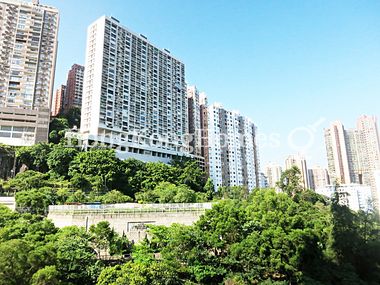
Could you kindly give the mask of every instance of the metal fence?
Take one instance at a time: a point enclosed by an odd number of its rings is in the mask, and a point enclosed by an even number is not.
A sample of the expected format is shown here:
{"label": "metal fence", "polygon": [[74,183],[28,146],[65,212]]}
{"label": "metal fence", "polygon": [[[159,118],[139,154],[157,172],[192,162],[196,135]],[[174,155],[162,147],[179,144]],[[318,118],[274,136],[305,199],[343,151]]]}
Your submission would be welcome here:
{"label": "metal fence", "polygon": [[171,212],[203,212],[207,210],[212,208],[212,203],[182,203],[160,204],[146,204],[128,203],[123,204],[94,204],[72,205],[53,205],[49,206],[49,214],[55,213],[86,214],[92,213],[101,214],[111,214],[134,213],[151,213],[158,212],[156,213]]}

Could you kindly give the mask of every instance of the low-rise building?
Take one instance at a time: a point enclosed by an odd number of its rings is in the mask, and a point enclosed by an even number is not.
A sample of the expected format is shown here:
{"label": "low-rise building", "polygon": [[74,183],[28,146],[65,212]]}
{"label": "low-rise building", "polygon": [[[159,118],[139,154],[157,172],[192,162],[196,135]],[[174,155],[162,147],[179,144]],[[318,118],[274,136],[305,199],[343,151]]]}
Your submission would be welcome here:
{"label": "low-rise building", "polygon": [[323,195],[330,198],[334,198],[336,192],[339,194],[339,203],[348,207],[353,211],[357,211],[361,210],[366,211],[373,210],[372,198],[371,191],[371,187],[359,184],[343,184],[341,185],[328,185],[325,187],[316,189],[316,193]]}

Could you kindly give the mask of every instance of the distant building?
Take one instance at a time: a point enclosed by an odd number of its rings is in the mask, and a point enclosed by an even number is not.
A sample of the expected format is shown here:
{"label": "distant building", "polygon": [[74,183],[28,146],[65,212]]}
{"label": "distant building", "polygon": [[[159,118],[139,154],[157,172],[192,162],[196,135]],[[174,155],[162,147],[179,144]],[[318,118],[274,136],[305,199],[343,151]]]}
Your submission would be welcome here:
{"label": "distant building", "polygon": [[204,161],[204,169],[207,175],[210,173],[209,160],[208,128],[208,105],[207,98],[206,94],[204,92],[200,93],[200,113],[201,135],[201,157],[203,157]]}
{"label": "distant building", "polygon": [[197,156],[201,156],[202,152],[201,151],[201,140],[202,136],[201,129],[201,118],[200,99],[199,92],[195,86],[188,86],[187,89],[188,112],[189,132],[189,141],[190,153]]}
{"label": "distant building", "polygon": [[380,144],[379,133],[377,125],[377,121],[376,117],[370,116],[360,116],[357,121],[357,129],[360,135],[359,139],[358,156],[359,163],[359,167],[356,171],[358,178],[358,182],[365,185],[369,185],[372,189],[372,193],[376,206],[380,212],[379,198],[380,198],[377,194],[377,191],[375,173],[376,171],[380,170]]}
{"label": "distant building", "polygon": [[309,181],[307,165],[306,161],[304,157],[299,155],[291,155],[289,156],[288,156],[285,162],[285,166],[286,170],[288,170],[295,166],[300,170],[301,178],[301,186],[305,188],[305,189],[309,189],[310,188]]}
{"label": "distant building", "polygon": [[79,64],[74,64],[68,73],[66,87],[66,91],[63,104],[63,111],[66,112],[74,108],[81,108],[82,103],[83,87],[84,70],[84,66],[78,65]]}
{"label": "distant building", "polygon": [[348,207],[354,211],[360,211],[358,210],[368,211],[373,209],[371,190],[370,186],[366,186],[358,184],[343,184],[338,186],[334,185],[328,185],[323,188],[317,188],[316,193],[326,196],[326,197],[333,198],[336,192],[339,194],[339,203]]}
{"label": "distant building", "polygon": [[220,186],[246,186],[251,190],[259,186],[259,168],[258,151],[256,141],[256,127],[251,120],[234,111],[229,111],[225,109],[219,104],[216,103],[208,107],[208,139],[209,173],[217,190]]}
{"label": "distant building", "polygon": [[58,9],[40,4],[39,1],[27,2],[15,0],[0,0],[0,7],[0,137],[0,143],[18,146],[28,146],[40,142],[47,142],[51,102],[53,91],[56,59],[59,18]]}
{"label": "distant building", "polygon": [[272,188],[275,188],[278,181],[280,181],[282,173],[282,168],[280,165],[272,164],[268,164],[265,169],[265,174],[267,178],[268,182],[268,186]]}
{"label": "distant building", "polygon": [[259,181],[259,188],[268,188],[269,186],[268,180],[266,175],[264,173],[260,172]]}
{"label": "distant building", "polygon": [[330,177],[332,181],[343,184],[355,183],[370,186],[375,207],[380,210],[378,199],[378,195],[376,183],[375,172],[380,169],[380,143],[376,117],[370,116],[360,116],[357,121],[357,129],[345,130],[341,122],[333,122],[329,129],[325,129],[325,138]]}
{"label": "distant building", "polygon": [[331,126],[327,129],[325,129],[325,139],[327,154],[328,166],[330,175],[334,178],[337,183],[344,184],[348,184],[352,182],[351,176],[352,170],[352,164],[350,165],[348,158],[347,143],[346,141],[347,135],[341,122],[338,121],[331,124]]}
{"label": "distant building", "polygon": [[328,173],[327,169],[318,166],[311,169],[308,169],[309,176],[310,188],[314,190],[318,188],[322,188],[325,187],[330,184],[329,174]]}
{"label": "distant building", "polygon": [[51,116],[55,117],[62,113],[63,107],[63,102],[65,95],[66,87],[65,85],[61,85],[56,91],[53,97],[52,104]]}

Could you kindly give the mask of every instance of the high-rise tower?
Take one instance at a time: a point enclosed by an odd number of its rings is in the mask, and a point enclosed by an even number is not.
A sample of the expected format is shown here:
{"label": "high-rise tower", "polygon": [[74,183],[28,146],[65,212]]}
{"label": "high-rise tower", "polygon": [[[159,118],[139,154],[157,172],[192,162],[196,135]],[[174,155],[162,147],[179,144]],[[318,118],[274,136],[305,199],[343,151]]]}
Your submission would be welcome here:
{"label": "high-rise tower", "polygon": [[73,108],[81,108],[82,102],[83,87],[84,67],[78,64],[74,64],[68,73],[66,87],[65,95],[63,105],[64,113]]}
{"label": "high-rise tower", "polygon": [[106,144],[112,145],[119,149],[118,155],[122,158],[133,157],[143,160],[155,160],[168,161],[174,156],[187,154],[186,136],[188,132],[186,87],[185,78],[185,67],[183,63],[171,55],[168,50],[161,50],[149,42],[145,36],[133,33],[113,18],[103,16],[88,27],[87,44],[81,119],[81,131],[83,139],[88,143],[101,141]]}
{"label": "high-rise tower", "polygon": [[221,186],[247,186],[249,190],[259,186],[259,168],[258,153],[256,139],[256,127],[251,120],[234,111],[229,111],[225,109],[219,104],[214,104],[208,107],[208,151],[209,171],[210,177],[213,181],[216,189]]}
{"label": "high-rise tower", "polygon": [[50,111],[50,107],[53,91],[56,57],[59,19],[58,9],[41,4],[37,1],[25,2],[14,0],[0,0],[0,143],[15,145],[31,145],[35,143],[47,141]]}
{"label": "high-rise tower", "polygon": [[342,184],[356,183],[366,185],[371,187],[373,201],[376,208],[379,209],[378,197],[375,174],[380,168],[380,155],[379,136],[376,118],[371,116],[360,116],[357,121],[357,128],[353,129],[345,130],[343,126],[340,122],[333,123],[330,128],[325,130],[325,137],[329,171],[332,181]]}

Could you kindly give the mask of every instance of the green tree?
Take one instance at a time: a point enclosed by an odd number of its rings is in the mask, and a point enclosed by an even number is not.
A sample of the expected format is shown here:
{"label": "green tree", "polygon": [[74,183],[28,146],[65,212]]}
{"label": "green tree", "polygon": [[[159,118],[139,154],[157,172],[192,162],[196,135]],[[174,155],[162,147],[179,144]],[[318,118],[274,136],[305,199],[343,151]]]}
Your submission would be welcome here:
{"label": "green tree", "polygon": [[33,189],[25,191],[17,192],[15,197],[17,206],[24,211],[29,212],[33,214],[41,214],[39,215],[47,214],[48,206],[55,204],[56,200],[57,200],[57,196],[54,190],[48,187],[37,189]]}
{"label": "green tree", "polygon": [[172,183],[168,182],[161,182],[152,190],[146,190],[136,194],[136,198],[139,202],[144,203],[191,203],[196,202],[197,198],[196,192],[192,190],[186,185],[176,185]]}
{"label": "green tree", "polygon": [[203,189],[203,192],[206,193],[207,196],[206,196],[208,200],[212,200],[213,196],[214,198],[215,190],[213,180],[210,178],[208,178]]}
{"label": "green tree", "polygon": [[183,284],[178,275],[172,266],[164,262],[153,261],[149,263],[136,263],[128,262],[122,266],[118,266],[110,269],[110,268],[105,269],[100,275],[98,281],[97,285],[112,285],[110,284],[121,285],[127,284],[136,285],[141,285],[150,284],[155,285],[170,284],[174,285],[179,284]]}
{"label": "green tree", "polygon": [[125,195],[119,191],[115,190],[112,190],[103,195],[99,197],[99,200],[104,204],[111,204],[122,203],[133,202],[133,199],[130,197],[126,195]]}
{"label": "green tree", "polygon": [[25,164],[30,170],[35,170],[44,173],[48,171],[47,159],[48,155],[51,151],[51,145],[46,143],[39,143],[32,146],[25,147],[21,147],[16,150],[16,156],[18,160],[19,165]]}
{"label": "green tree", "polygon": [[1,205],[0,203],[0,229],[2,228],[9,223],[14,222],[19,216],[19,214],[12,211],[7,207],[5,205]]}
{"label": "green tree", "polygon": [[37,189],[43,187],[49,186],[50,184],[49,180],[49,176],[46,174],[31,170],[26,171],[21,173],[18,173],[15,178],[11,179],[8,184],[11,189],[15,192],[24,191],[33,189]]}
{"label": "green tree", "polygon": [[122,274],[121,269],[122,268],[120,265],[116,265],[116,266],[104,268],[99,276],[97,281],[97,285],[114,285],[118,277]]}
{"label": "green tree", "polygon": [[293,167],[283,172],[282,174],[279,182],[277,182],[277,186],[285,193],[294,198],[298,198],[301,193],[305,190],[301,184],[301,172],[299,168],[297,166],[293,166]]}
{"label": "green tree", "polygon": [[237,280],[238,284],[249,284],[266,281],[269,277],[274,281],[286,281],[298,284],[303,282],[306,277],[310,280],[323,279],[323,284],[327,284],[325,280],[331,277],[330,273],[318,274],[323,271],[328,272],[333,267],[324,257],[328,242],[331,225],[327,216],[328,208],[321,203],[313,204],[308,201],[295,201],[284,193],[277,194],[274,190],[256,190],[246,199],[226,199],[216,203],[193,227],[187,227],[175,225],[166,230],[154,230],[151,234],[152,248],[161,252],[162,258],[180,266],[179,270],[189,281],[204,284],[217,284],[228,281]]}
{"label": "green tree", "polygon": [[60,230],[56,236],[55,244],[57,253],[56,267],[61,276],[62,281],[80,285],[83,284],[91,284],[92,277],[89,269],[96,264],[96,254],[91,246],[90,241],[91,237],[86,233],[84,229],[75,227],[67,227]]}
{"label": "green tree", "polygon": [[0,285],[13,285],[28,284],[30,277],[30,265],[27,260],[28,260],[28,253],[30,250],[30,248],[26,242],[18,239],[11,240],[0,243]]}
{"label": "green tree", "polygon": [[180,158],[172,159],[171,164],[175,169],[173,170],[177,173],[176,184],[184,184],[188,186],[193,190],[199,192],[203,192],[206,181],[206,174],[199,166],[197,161],[187,158],[184,157]]}
{"label": "green tree", "polygon": [[[176,185],[168,182],[162,182],[158,184],[153,191],[154,196],[158,197],[157,198],[157,202],[162,203],[173,203],[174,201],[174,197],[176,196],[178,189]],[[156,201],[151,201],[154,202]]]}
{"label": "green tree", "polygon": [[245,186],[222,186],[220,187],[219,188],[217,193],[216,193],[219,198],[226,199],[236,199],[240,200],[243,199],[247,199],[249,194],[249,189]]}
{"label": "green tree", "polygon": [[126,192],[123,192],[126,194],[134,198],[134,194],[138,192],[142,189],[142,183],[145,179],[145,175],[146,171],[145,163],[139,160],[133,159],[127,159],[122,162],[122,167],[126,176],[127,183]]}
{"label": "green tree", "polygon": [[176,194],[173,198],[173,202],[176,203],[192,203],[196,202],[197,198],[196,192],[191,189],[186,185],[178,185],[177,188]]}
{"label": "green tree", "polygon": [[47,159],[47,163],[50,170],[54,173],[58,175],[63,177],[68,178],[68,173],[70,164],[74,159],[78,152],[75,148],[70,148],[59,144],[54,146],[52,150],[49,154]]}
{"label": "green tree", "polygon": [[82,187],[88,183],[96,190],[99,192],[105,192],[111,189],[116,189],[120,190],[124,188],[125,184],[125,175],[121,166],[122,164],[120,160],[116,158],[114,150],[104,149],[96,149],[86,152],[78,153],[70,165],[69,170],[69,174],[73,183],[78,187]]}
{"label": "green tree", "polygon": [[47,266],[39,270],[32,276],[31,285],[57,285],[62,284],[62,283],[59,278],[60,274],[59,273],[54,265],[50,266]]}
{"label": "green tree", "polygon": [[89,231],[91,238],[92,243],[94,246],[99,258],[103,255],[108,255],[111,245],[117,237],[117,235],[113,229],[111,229],[109,222],[105,221],[102,221],[95,225],[91,225]]}
{"label": "green tree", "polygon": [[65,133],[69,128],[69,123],[67,119],[65,118],[55,118],[50,122],[49,129],[49,142],[56,144],[58,144],[65,135]]}
{"label": "green tree", "polygon": [[142,173],[136,173],[136,175],[143,175],[144,179],[141,186],[142,186],[144,190],[154,190],[154,189],[159,183],[164,182],[174,183],[176,182],[178,178],[176,175],[176,170],[172,166],[159,162],[157,163],[149,162],[145,164],[145,168]]}
{"label": "green tree", "polygon": [[87,197],[84,191],[80,190],[78,190],[71,194],[70,193],[66,201],[68,203],[83,203],[88,201]]}
{"label": "green tree", "polygon": [[67,120],[67,121],[70,128],[76,127],[75,126],[79,128],[80,124],[81,114],[81,110],[82,109],[74,107],[76,108],[72,108],[69,110],[63,115]]}

